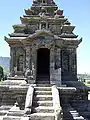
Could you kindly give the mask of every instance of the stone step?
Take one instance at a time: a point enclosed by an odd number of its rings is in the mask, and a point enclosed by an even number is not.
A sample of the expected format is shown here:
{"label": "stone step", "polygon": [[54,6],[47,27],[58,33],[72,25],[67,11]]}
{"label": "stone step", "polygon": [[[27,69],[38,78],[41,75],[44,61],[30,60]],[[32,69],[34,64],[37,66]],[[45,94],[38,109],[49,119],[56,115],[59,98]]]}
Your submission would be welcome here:
{"label": "stone step", "polygon": [[2,106],[0,106],[0,111],[3,110],[8,110],[12,108],[12,106],[8,105],[10,106],[6,105],[8,106],[4,105]]}
{"label": "stone step", "polygon": [[[4,116],[2,120],[22,120],[21,117],[11,116],[5,116],[5,118]],[[29,119],[28,118],[28,120],[29,120]]]}
{"label": "stone step", "polygon": [[54,111],[53,107],[49,107],[39,106],[40,107],[32,108],[32,113],[54,113]]}
{"label": "stone step", "polygon": [[0,116],[2,116],[6,115],[12,106],[1,106],[0,109]]}
{"label": "stone step", "polygon": [[37,80],[41,80],[45,79],[46,80],[50,80],[50,77],[48,76],[39,76],[38,75]]}
{"label": "stone step", "polygon": [[33,101],[33,106],[53,106],[53,102],[51,101]]}
{"label": "stone step", "polygon": [[34,95],[34,99],[33,100],[45,101],[48,100],[46,101],[52,100],[52,95]]}
{"label": "stone step", "polygon": [[43,79],[44,80],[37,80],[36,84],[37,83],[38,84],[50,84],[50,81],[48,79],[47,81]]}
{"label": "stone step", "polygon": [[85,112],[80,112],[80,114],[90,118],[90,111],[83,111]]}
{"label": "stone step", "polygon": [[55,118],[54,113],[34,113],[30,115],[30,120],[55,120]]}
{"label": "stone step", "polygon": [[44,83],[37,83],[37,87],[51,87],[53,85],[46,83],[48,84]]}
{"label": "stone step", "polygon": [[90,103],[90,101],[86,100],[71,100],[71,103]]}
{"label": "stone step", "polygon": [[88,109],[87,105],[77,105],[72,107],[75,109],[77,109],[77,111],[83,112],[88,110]]}
{"label": "stone step", "polygon": [[51,91],[53,89],[50,87],[36,87],[38,86],[34,87],[37,92],[37,90],[40,91]]}
{"label": "stone step", "polygon": [[[78,111],[73,109],[72,107],[68,106],[68,110],[67,107],[65,110],[65,107],[63,108],[64,120],[87,120],[85,119],[81,116],[80,117],[81,113],[80,115]],[[65,106],[66,106],[66,105],[65,104]]]}
{"label": "stone step", "polygon": [[7,114],[8,110],[0,110],[0,116],[3,116]]}
{"label": "stone step", "polygon": [[16,116],[20,117],[24,116],[24,110],[19,110],[15,111],[9,111],[7,115],[8,116]]}
{"label": "stone step", "polygon": [[8,100],[4,99],[3,99],[1,104],[3,105],[7,105],[7,106],[12,105],[16,102],[15,101],[11,99],[6,99]]}
{"label": "stone step", "polygon": [[50,81],[50,78],[46,77],[47,78],[44,77],[40,78],[42,77],[38,78],[37,77],[37,82],[39,80],[43,81],[41,80]]}
{"label": "stone step", "polygon": [[52,91],[35,91],[35,95],[52,95]]}
{"label": "stone step", "polygon": [[77,117],[74,117],[73,120],[87,120],[85,119],[81,116]]}
{"label": "stone step", "polygon": [[37,78],[49,78],[49,75],[38,75]]}
{"label": "stone step", "polygon": [[1,118],[0,116],[0,120],[25,120],[30,120],[29,117],[23,117],[25,116],[20,117],[16,116],[3,116],[2,119]]}
{"label": "stone step", "polygon": [[5,101],[0,104],[5,105],[10,106],[8,105],[13,106],[15,102]]}

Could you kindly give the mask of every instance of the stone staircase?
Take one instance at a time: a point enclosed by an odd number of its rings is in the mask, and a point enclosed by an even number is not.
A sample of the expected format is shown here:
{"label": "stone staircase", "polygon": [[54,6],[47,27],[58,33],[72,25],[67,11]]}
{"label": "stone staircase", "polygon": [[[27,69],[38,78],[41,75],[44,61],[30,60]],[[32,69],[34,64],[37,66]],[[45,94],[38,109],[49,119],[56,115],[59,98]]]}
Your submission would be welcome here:
{"label": "stone staircase", "polygon": [[[53,90],[52,85],[48,84],[49,83],[43,84],[42,83],[40,85],[40,83],[33,86],[30,87],[33,88],[32,99],[33,97],[32,102],[30,109],[31,107],[31,113],[27,114],[25,113],[25,109],[20,109],[20,107],[18,103],[17,104],[15,103],[10,105],[10,104],[5,105],[0,107],[0,120],[60,120],[62,119],[58,119],[56,118],[54,101],[53,96]],[[7,102],[5,100],[7,99],[2,99],[4,100],[3,103]],[[26,86],[27,87],[24,86],[25,87],[25,91],[27,90],[26,88],[28,87]],[[23,96],[25,97],[27,96],[24,96],[24,93]],[[21,86],[20,90],[22,88]],[[12,104],[12,99],[11,102]],[[16,86],[15,88],[17,88]],[[11,90],[11,87],[10,88]]]}
{"label": "stone staircase", "polygon": [[63,120],[89,120],[80,115],[78,111],[71,106],[70,104],[66,104],[66,106],[64,103],[63,108]]}
{"label": "stone staircase", "polygon": [[52,97],[52,90],[50,86],[51,85],[46,84],[48,85],[43,85],[45,86],[41,85],[39,87],[39,85],[36,87],[35,88],[33,100],[32,111],[31,110],[30,120],[55,120],[54,111]]}
{"label": "stone staircase", "polygon": [[[33,101],[32,105],[31,114],[27,115],[24,115],[24,110],[16,111],[17,110],[13,111],[10,112],[9,110],[12,108],[7,109],[9,108],[6,109],[6,110],[7,111],[2,114],[2,118],[0,118],[0,120],[55,120],[55,117],[53,105],[52,89],[53,88],[49,85],[51,84],[38,84],[38,85],[34,87]],[[1,109],[3,110],[3,109],[5,110],[5,108]]]}
{"label": "stone staircase", "polygon": [[84,101],[86,100],[74,100],[74,102],[73,100],[71,104],[72,106],[72,107],[78,111],[80,115],[84,117],[85,118],[87,119],[85,120],[89,119],[87,120],[90,120],[90,101],[88,100]]}
{"label": "stone staircase", "polygon": [[[32,103],[31,110],[31,114],[25,114],[25,110],[24,109],[22,110],[19,109],[19,105],[18,107],[13,106],[14,105],[9,103],[12,103],[12,100],[7,101],[8,104],[5,104],[6,103],[6,99],[3,99],[2,102],[4,103],[3,107],[1,104],[0,109],[0,120],[62,120],[62,116],[63,118],[63,120],[90,120],[90,101],[85,101],[84,99],[84,101],[76,100],[71,100],[71,102],[67,104],[63,104],[62,107],[63,117],[61,113],[60,114],[60,119],[56,118],[55,109],[56,106],[58,106],[54,104],[56,98],[56,104],[57,102],[58,101],[56,95],[57,97],[57,94],[53,94],[53,86],[52,86],[49,84],[42,84],[42,81],[40,85],[40,83],[36,85],[35,85],[32,87],[34,90]],[[87,106],[87,102],[88,102],[88,108]],[[66,89],[64,88],[63,88],[64,90]],[[25,95],[24,97],[26,97]],[[65,97],[64,99],[66,99]],[[13,108],[15,107],[15,109]],[[55,99],[54,98],[55,96]]]}

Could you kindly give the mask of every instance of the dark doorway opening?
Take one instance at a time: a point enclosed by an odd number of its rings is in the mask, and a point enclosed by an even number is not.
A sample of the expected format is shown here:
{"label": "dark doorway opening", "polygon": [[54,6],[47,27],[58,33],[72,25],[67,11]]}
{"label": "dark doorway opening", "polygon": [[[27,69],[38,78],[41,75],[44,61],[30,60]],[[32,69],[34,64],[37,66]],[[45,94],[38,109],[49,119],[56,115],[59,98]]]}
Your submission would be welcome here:
{"label": "dark doorway opening", "polygon": [[[44,79],[46,81],[46,79],[48,80],[50,75],[50,50],[46,48],[41,48],[37,50],[37,78],[39,78],[39,80],[41,80],[41,78]],[[46,79],[45,78],[46,78]]]}

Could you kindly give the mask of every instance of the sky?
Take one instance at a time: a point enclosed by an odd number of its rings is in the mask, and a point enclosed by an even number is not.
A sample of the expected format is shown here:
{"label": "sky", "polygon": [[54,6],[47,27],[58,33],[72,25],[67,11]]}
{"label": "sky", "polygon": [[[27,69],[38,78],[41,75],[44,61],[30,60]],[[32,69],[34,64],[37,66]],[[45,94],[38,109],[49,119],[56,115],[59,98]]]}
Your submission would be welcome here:
{"label": "sky", "polygon": [[[58,6],[58,8],[64,10],[64,15],[71,23],[71,24],[76,26],[74,33],[79,36],[79,38],[83,37],[83,41],[82,42],[77,49],[77,72],[80,73],[88,73],[90,74],[90,40],[90,36],[89,38],[90,32],[90,0],[54,0]],[[8,45],[4,40],[4,36],[7,36],[8,38],[8,34],[13,32],[13,30],[12,25],[16,24],[20,24],[20,16],[23,16],[25,14],[24,9],[27,9],[31,7],[32,1],[33,0],[1,0],[0,3],[0,56],[4,56],[5,57],[10,56],[10,49]]]}

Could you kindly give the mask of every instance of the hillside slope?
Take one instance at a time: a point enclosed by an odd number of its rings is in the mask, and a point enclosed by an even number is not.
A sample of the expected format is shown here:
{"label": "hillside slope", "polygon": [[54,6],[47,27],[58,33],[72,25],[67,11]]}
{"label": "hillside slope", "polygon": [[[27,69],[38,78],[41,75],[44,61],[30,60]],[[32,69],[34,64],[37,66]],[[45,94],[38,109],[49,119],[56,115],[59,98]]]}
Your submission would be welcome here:
{"label": "hillside slope", "polygon": [[0,57],[0,66],[2,66],[4,70],[5,75],[6,74],[9,73],[9,69],[10,57]]}

